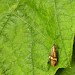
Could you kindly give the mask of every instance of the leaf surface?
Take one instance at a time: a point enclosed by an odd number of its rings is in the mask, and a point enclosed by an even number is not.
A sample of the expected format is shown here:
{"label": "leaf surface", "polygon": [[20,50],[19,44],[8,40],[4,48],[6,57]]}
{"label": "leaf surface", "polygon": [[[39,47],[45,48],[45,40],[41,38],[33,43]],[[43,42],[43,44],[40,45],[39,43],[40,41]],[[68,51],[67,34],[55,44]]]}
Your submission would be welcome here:
{"label": "leaf surface", "polygon": [[[73,11],[75,8],[75,1],[67,0],[29,0],[15,0],[11,1],[7,0],[8,1],[2,0],[0,0],[0,61],[0,74],[3,75],[54,75],[59,68],[65,68],[71,65],[70,64],[70,63],[72,55],[72,51],[75,27],[74,24],[75,24],[74,19],[75,19],[74,14],[75,12]],[[47,64],[48,60],[48,57],[51,50],[53,44],[55,44],[57,46],[57,50],[58,56],[57,54],[58,59],[57,64],[55,67],[53,67],[49,64]],[[50,67],[48,71],[48,69],[49,65]]]}
{"label": "leaf surface", "polygon": [[72,59],[71,64],[71,66],[64,69],[58,69],[57,73],[54,75],[75,75],[75,41],[74,39],[73,51]]}

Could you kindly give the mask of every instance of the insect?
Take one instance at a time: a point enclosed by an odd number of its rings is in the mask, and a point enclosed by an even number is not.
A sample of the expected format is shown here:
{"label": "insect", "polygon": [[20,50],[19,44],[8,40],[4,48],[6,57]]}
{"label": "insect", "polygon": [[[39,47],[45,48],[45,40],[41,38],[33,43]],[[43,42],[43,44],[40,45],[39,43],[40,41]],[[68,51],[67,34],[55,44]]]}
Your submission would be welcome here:
{"label": "insect", "polygon": [[56,53],[56,49],[55,44],[54,44],[51,50],[51,54],[50,52],[48,63],[51,63],[52,66],[56,66],[57,60]]}

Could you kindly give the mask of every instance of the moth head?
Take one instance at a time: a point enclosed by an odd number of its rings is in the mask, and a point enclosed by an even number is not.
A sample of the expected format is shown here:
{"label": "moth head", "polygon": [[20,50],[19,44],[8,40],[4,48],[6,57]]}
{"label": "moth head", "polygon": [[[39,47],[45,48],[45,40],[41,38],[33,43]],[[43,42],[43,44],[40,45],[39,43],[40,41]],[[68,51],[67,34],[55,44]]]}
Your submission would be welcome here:
{"label": "moth head", "polygon": [[56,49],[56,45],[54,43],[52,49],[55,53]]}

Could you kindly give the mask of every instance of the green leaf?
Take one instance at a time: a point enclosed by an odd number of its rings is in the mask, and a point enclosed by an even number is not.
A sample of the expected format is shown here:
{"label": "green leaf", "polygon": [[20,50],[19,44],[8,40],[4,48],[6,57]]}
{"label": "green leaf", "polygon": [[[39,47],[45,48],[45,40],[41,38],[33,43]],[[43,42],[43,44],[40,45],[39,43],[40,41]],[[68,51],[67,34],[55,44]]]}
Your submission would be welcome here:
{"label": "green leaf", "polygon": [[75,75],[75,40],[74,40],[73,53],[72,57],[71,66],[67,68],[63,69],[59,69],[56,74],[57,75]]}
{"label": "green leaf", "polygon": [[[54,75],[59,68],[65,68],[71,65],[70,64],[70,63],[72,55],[72,51],[75,27],[74,25],[75,23],[75,16],[74,18],[75,11],[72,10],[75,10],[75,1],[67,0],[9,0],[0,0],[0,75]],[[57,64],[55,67],[53,67],[49,64],[47,64],[48,60],[48,57],[51,50],[53,44],[55,44],[57,46],[57,50],[58,56],[57,54],[58,59]],[[50,69],[49,67],[50,65]]]}

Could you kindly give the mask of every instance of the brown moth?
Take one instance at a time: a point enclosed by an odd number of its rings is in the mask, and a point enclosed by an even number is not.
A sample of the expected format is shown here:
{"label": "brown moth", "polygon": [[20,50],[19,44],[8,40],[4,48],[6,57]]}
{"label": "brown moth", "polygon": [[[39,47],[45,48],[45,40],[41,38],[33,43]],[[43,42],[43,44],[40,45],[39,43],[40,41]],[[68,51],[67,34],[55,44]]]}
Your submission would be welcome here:
{"label": "brown moth", "polygon": [[56,54],[56,48],[54,44],[51,50],[51,52],[49,56],[49,61],[47,62],[51,63],[52,66],[56,66],[57,59]]}

